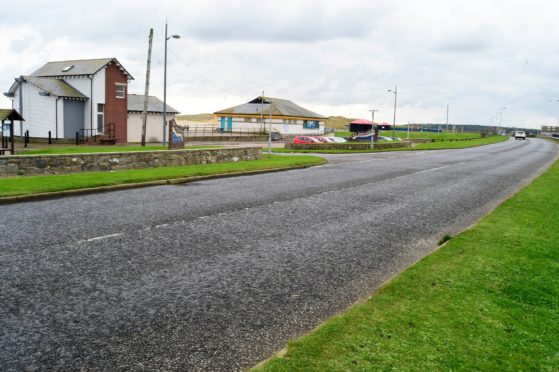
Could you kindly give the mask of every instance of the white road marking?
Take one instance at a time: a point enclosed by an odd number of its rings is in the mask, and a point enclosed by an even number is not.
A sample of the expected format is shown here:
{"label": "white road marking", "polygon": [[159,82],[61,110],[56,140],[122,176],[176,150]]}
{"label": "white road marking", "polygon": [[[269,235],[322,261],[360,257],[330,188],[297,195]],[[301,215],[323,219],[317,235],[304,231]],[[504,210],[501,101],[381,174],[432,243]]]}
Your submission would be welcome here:
{"label": "white road marking", "polygon": [[90,242],[100,240],[106,239],[114,237],[121,236],[124,234],[122,233],[116,233],[114,234],[110,234],[108,235],[91,238],[85,240],[86,242]]}
{"label": "white road marking", "polygon": [[418,174],[430,172],[446,168],[450,166],[451,165],[444,165],[446,166],[442,166],[425,170],[416,172],[416,174]]}

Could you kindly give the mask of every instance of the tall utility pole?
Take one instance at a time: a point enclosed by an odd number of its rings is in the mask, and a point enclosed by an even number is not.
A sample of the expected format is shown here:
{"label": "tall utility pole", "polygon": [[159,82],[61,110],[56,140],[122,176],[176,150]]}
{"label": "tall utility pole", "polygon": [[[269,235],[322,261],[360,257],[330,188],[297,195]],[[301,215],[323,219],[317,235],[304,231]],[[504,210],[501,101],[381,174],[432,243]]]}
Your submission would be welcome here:
{"label": "tall utility pole", "polygon": [[165,37],[164,60],[164,92],[163,115],[163,146],[167,145],[166,144],[166,138],[167,116],[167,106],[166,102],[167,82],[167,43],[170,38],[179,39],[180,35],[174,34],[168,37],[168,28],[166,20],[165,29]]}
{"label": "tall utility pole", "polygon": [[145,89],[144,104],[142,118],[142,128],[141,145],[143,148],[146,144],[146,138],[147,116],[148,101],[149,91],[150,72],[151,66],[151,58],[153,35],[153,28],[150,28],[148,53],[147,62],[146,78],[145,85]]}
{"label": "tall utility pole", "polygon": [[499,134],[500,126],[501,128],[502,122],[503,110],[507,109],[505,108],[507,107],[502,107],[500,110],[499,126],[498,126],[497,130],[497,134]]}
{"label": "tall utility pole", "polygon": [[395,135],[395,128],[396,116],[397,98],[397,93],[398,93],[397,89],[397,85],[396,85],[394,90],[388,90],[388,92],[392,92],[394,95],[394,113],[393,117],[392,136],[394,139]]}
{"label": "tall utility pole", "polygon": [[263,119],[264,100],[264,90],[262,91],[261,102],[260,110],[261,112],[260,125],[263,132],[265,129],[265,127]]}
{"label": "tall utility pole", "polygon": [[446,112],[446,129],[448,133],[449,125],[449,106],[447,103]]}
{"label": "tall utility pole", "polygon": [[271,138],[272,126],[272,103],[270,103],[269,108],[269,125],[268,144],[268,154],[272,154],[271,146],[272,136]]}
{"label": "tall utility pole", "polygon": [[373,149],[374,149],[374,141],[376,141],[378,140],[376,135],[374,119],[375,112],[380,111],[377,109],[372,109],[368,111],[371,112],[372,116],[371,136],[371,138],[370,148]]}

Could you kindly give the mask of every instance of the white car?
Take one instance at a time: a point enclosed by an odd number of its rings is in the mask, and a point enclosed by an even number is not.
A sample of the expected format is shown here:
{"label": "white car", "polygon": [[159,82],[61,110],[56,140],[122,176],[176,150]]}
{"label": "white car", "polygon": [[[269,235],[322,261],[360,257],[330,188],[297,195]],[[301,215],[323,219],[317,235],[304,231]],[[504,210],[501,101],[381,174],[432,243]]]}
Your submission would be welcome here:
{"label": "white car", "polygon": [[341,137],[329,137],[332,141],[333,142],[339,143],[343,143],[347,142],[347,140]]}
{"label": "white car", "polygon": [[522,139],[522,140],[526,140],[526,133],[523,131],[516,131],[514,136],[515,140]]}

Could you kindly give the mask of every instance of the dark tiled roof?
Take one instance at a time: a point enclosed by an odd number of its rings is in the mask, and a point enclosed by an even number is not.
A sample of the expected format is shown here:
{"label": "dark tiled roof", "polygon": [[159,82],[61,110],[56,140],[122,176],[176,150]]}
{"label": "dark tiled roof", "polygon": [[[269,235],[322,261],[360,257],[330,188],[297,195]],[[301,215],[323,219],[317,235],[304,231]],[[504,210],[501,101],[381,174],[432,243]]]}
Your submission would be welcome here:
{"label": "dark tiled roof", "polygon": [[0,109],[0,121],[6,120],[7,119],[11,120],[24,121],[23,117],[15,110],[13,109]]}
{"label": "dark tiled roof", "polygon": [[[144,95],[134,94],[128,94],[128,111],[135,112],[143,112],[144,106]],[[155,96],[148,96],[148,112],[155,113],[163,113],[163,102]],[[166,109],[167,113],[172,113],[177,114],[180,112],[167,104]]]}
{"label": "dark tiled roof", "polygon": [[60,79],[39,77],[27,76],[23,76],[24,79],[42,90],[59,97],[72,98],[84,100],[90,99],[85,95],[69,84],[64,81]]}
{"label": "dark tiled roof", "polygon": [[75,60],[59,61],[49,62],[30,75],[37,77],[51,77],[74,76],[94,75],[94,74],[103,68],[109,63],[114,61],[119,68],[127,75],[129,79],[134,79],[115,58],[101,58],[99,59]]}
{"label": "dark tiled roof", "polygon": [[272,111],[272,116],[278,116],[295,117],[319,119],[325,119],[325,117],[297,105],[289,100],[267,97],[260,97],[260,96],[247,103],[219,111],[215,112],[216,115],[224,114],[241,115],[255,115],[260,114],[261,107],[263,110],[263,115],[270,115],[270,106]]}

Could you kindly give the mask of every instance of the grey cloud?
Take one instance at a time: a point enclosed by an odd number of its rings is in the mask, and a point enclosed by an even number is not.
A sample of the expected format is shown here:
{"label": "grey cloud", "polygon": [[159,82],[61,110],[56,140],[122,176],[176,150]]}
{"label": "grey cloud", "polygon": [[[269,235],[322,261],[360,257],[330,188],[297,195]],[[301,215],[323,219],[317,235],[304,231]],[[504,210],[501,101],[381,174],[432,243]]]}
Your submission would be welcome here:
{"label": "grey cloud", "polygon": [[487,41],[488,40],[470,39],[472,40],[455,41],[443,44],[433,49],[435,52],[450,53],[459,53],[470,54],[479,53],[487,50],[491,48],[492,44]]}

